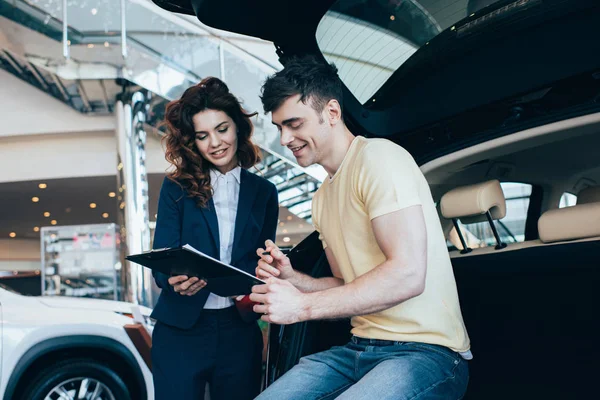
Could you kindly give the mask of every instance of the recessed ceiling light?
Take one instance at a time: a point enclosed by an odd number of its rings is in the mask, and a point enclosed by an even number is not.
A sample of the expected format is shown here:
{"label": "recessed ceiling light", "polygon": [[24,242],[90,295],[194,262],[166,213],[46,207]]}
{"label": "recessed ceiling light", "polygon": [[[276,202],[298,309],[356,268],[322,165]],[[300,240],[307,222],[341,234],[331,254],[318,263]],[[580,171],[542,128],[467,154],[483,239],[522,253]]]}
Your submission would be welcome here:
{"label": "recessed ceiling light", "polygon": [[284,222],[280,222],[280,226],[284,226],[286,224]]}
{"label": "recessed ceiling light", "polygon": [[92,8],[91,10],[91,14],[94,15],[96,15],[98,11],[96,8]]}
{"label": "recessed ceiling light", "polygon": [[282,233],[286,234],[284,233],[288,233],[287,229],[283,229],[282,232]]}
{"label": "recessed ceiling light", "polygon": [[67,213],[69,213],[73,210],[70,208],[71,207],[65,209],[66,214]]}
{"label": "recessed ceiling light", "polygon": [[299,224],[298,226],[300,229],[304,228],[304,225],[303,224]]}
{"label": "recessed ceiling light", "polygon": [[16,233],[14,232],[12,232],[8,235],[12,238],[15,238],[16,237]]}
{"label": "recessed ceiling light", "polygon": [[112,198],[114,198],[116,195],[116,193],[114,192],[109,192],[108,196]]}
{"label": "recessed ceiling light", "polygon": [[290,216],[287,217],[287,220],[290,221],[294,218],[290,215]]}
{"label": "recessed ceiling light", "polygon": [[126,203],[122,202],[120,204],[120,209],[124,209],[125,208],[125,204]]}
{"label": "recessed ceiling light", "polygon": [[94,48],[94,44],[91,44],[91,43],[86,46],[90,49]]}
{"label": "recessed ceiling light", "polygon": [[109,42],[104,42],[104,47],[109,47],[110,46]]}
{"label": "recessed ceiling light", "polygon": [[104,213],[103,212],[102,217],[106,219],[107,217],[108,219],[109,215],[108,213]]}
{"label": "recessed ceiling light", "polygon": [[90,203],[89,207],[93,209],[95,209],[97,207],[96,203]]}
{"label": "recessed ceiling light", "polygon": [[32,197],[32,202],[36,203],[39,202],[40,199],[37,197]]}
{"label": "recessed ceiling light", "polygon": [[291,239],[288,237],[284,237],[283,240],[283,242],[287,243],[290,242]]}
{"label": "recessed ceiling light", "polygon": [[57,221],[56,220],[52,220],[51,223],[52,225],[56,225],[57,223]]}
{"label": "recessed ceiling light", "polygon": [[40,228],[36,226],[36,227],[33,228],[34,232],[39,232],[40,230]]}
{"label": "recessed ceiling light", "polygon": [[395,16],[393,15],[391,15],[390,18],[390,20],[394,21],[395,20]]}
{"label": "recessed ceiling light", "polygon": [[45,189],[47,188],[47,184],[45,183],[41,183],[37,186],[41,189]]}
{"label": "recessed ceiling light", "polygon": [[50,217],[51,213],[50,215],[50,212],[44,212],[44,217]]}

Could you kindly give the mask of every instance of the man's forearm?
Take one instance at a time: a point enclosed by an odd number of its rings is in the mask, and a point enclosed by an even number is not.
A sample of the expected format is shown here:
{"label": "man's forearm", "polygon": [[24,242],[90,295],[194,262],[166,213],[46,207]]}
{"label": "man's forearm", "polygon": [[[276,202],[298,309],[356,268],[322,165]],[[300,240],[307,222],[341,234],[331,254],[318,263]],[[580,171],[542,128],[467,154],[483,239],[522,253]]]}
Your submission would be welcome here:
{"label": "man's forearm", "polygon": [[313,278],[305,274],[301,273],[297,271],[294,271],[294,274],[288,281],[301,291],[305,293],[309,293],[321,291],[344,285],[344,282],[342,279],[334,277],[318,278]]}
{"label": "man's forearm", "polygon": [[424,277],[419,274],[418,270],[407,267],[400,267],[390,261],[386,261],[368,273],[347,284],[316,292],[306,293],[305,302],[305,311],[302,320],[329,319],[342,318],[375,313],[390,308],[399,304],[422,293],[424,289]]}

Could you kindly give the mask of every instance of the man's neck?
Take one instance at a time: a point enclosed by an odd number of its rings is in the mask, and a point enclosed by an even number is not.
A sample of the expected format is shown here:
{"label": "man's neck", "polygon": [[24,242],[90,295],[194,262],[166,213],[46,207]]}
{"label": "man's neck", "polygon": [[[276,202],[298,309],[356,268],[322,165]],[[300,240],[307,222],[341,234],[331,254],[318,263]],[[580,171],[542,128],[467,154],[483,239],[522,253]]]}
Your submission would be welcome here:
{"label": "man's neck", "polygon": [[355,137],[344,125],[343,132],[338,135],[334,135],[330,153],[327,157],[323,159],[321,163],[320,163],[327,172],[330,178],[334,176],[340,167]]}

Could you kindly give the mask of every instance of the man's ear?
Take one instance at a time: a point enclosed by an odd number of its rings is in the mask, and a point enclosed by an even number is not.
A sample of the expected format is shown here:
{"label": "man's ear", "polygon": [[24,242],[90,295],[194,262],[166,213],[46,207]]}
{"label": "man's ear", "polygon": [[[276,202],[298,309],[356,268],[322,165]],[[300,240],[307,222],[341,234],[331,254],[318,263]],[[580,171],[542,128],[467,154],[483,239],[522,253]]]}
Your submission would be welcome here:
{"label": "man's ear", "polygon": [[325,107],[325,110],[327,119],[332,126],[338,123],[342,120],[342,110],[340,105],[338,101],[332,98]]}

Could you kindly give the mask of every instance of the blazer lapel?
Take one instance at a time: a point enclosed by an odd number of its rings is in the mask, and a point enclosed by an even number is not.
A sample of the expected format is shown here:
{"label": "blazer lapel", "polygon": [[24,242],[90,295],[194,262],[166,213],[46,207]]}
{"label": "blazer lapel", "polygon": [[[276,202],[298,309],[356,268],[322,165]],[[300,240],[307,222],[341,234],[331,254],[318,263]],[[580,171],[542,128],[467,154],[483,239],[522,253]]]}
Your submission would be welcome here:
{"label": "blazer lapel", "polygon": [[208,207],[202,207],[201,210],[204,217],[206,219],[209,230],[214,240],[216,247],[217,253],[217,258],[219,258],[220,250],[219,230],[218,225],[218,221],[214,204],[212,197],[211,197],[207,206]]}
{"label": "blazer lapel", "polygon": [[238,251],[244,249],[240,249],[240,244],[241,236],[248,221],[258,190],[258,185],[253,185],[251,173],[243,169],[242,168],[240,180],[240,189],[237,214],[235,225],[232,258],[232,263],[238,260]]}

